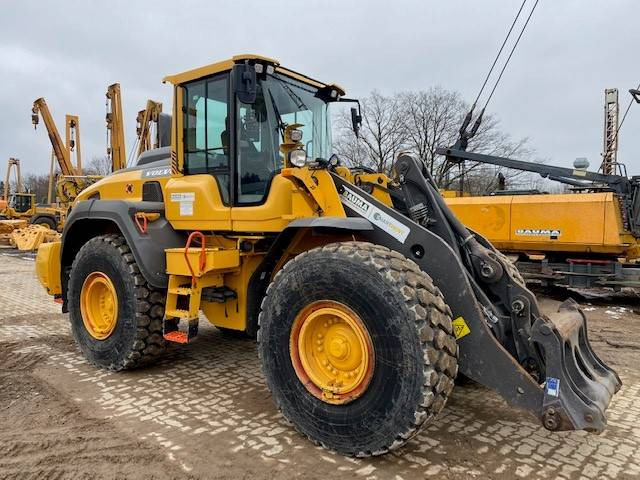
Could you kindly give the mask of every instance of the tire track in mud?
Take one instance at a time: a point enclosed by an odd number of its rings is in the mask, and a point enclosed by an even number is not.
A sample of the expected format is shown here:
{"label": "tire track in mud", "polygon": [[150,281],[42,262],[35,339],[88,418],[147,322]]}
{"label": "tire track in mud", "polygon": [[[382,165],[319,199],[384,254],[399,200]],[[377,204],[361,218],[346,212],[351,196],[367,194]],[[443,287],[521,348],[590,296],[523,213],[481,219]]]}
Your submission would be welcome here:
{"label": "tire track in mud", "polygon": [[28,326],[28,319],[20,316],[2,319],[2,329],[14,332],[9,341],[0,342],[0,472],[0,479],[36,479],[40,480],[114,478],[190,478],[173,464],[153,445],[125,434],[106,421],[90,417],[75,403],[34,375],[35,370],[53,354],[75,349],[69,334],[49,334],[45,331],[35,332]]}

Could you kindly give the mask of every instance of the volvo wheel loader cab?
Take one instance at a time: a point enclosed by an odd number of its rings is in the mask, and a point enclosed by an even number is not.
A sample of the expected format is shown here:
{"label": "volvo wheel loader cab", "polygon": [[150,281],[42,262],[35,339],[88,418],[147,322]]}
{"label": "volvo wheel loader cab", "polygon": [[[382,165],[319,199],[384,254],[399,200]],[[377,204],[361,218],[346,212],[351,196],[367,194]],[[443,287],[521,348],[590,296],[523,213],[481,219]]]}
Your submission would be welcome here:
{"label": "volvo wheel loader cab", "polygon": [[533,413],[548,429],[601,431],[606,424],[605,410],[621,383],[615,373],[600,361],[589,345],[585,317],[575,304],[567,301],[553,317],[547,318],[513,266],[482,237],[470,233],[447,208],[425,167],[408,154],[398,157],[393,177],[345,168],[331,152],[330,107],[346,100],[342,89],[284,68],[271,58],[245,55],[165,78],[174,88],[172,147],[156,154],[146,151],[136,166],[110,175],[80,193],[66,223],[61,242],[40,246],[37,259],[38,276],[49,293],[61,300],[70,317],[73,335],[84,355],[98,366],[119,371],[155,360],[169,342],[189,343],[196,337],[200,312],[217,328],[255,335],[267,384],[284,416],[312,441],[347,455],[378,455],[402,445],[442,409],[453,388],[457,371],[499,392],[511,404]]}

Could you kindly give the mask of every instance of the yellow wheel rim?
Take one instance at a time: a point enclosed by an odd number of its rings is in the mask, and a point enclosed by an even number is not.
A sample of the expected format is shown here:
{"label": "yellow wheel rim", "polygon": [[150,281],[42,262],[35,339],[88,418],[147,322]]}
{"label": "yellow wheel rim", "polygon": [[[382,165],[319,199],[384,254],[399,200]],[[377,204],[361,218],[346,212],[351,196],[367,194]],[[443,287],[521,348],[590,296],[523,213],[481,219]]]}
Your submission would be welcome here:
{"label": "yellow wheel rim", "polygon": [[98,272],[93,272],[87,277],[82,286],[80,303],[82,319],[85,327],[89,334],[94,338],[98,340],[103,340],[109,337],[115,328],[117,322],[118,312],[118,306],[116,290],[111,280],[104,273]]}
{"label": "yellow wheel rim", "polygon": [[295,318],[290,337],[290,354],[294,368],[298,377],[309,391],[315,396],[328,403],[335,404],[343,404],[358,398],[367,388],[373,374],[374,359],[372,342],[366,327],[356,313],[344,304],[332,301],[319,301],[307,306]]}

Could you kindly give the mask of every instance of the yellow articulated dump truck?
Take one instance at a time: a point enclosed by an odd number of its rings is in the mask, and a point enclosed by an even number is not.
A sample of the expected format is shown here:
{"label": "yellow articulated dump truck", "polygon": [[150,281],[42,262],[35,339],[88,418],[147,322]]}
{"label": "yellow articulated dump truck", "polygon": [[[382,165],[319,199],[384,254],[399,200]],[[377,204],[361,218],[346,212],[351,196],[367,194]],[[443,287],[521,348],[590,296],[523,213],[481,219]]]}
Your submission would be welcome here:
{"label": "yellow articulated dump truck", "polygon": [[[135,166],[113,173],[82,191],[76,199],[59,242],[40,246],[36,261],[39,280],[69,315],[73,335],[85,358],[100,368],[122,371],[156,361],[170,342],[189,343],[197,336],[200,313],[217,328],[255,336],[266,382],[281,413],[311,441],[346,455],[366,456],[383,454],[402,445],[442,411],[459,372],[499,392],[506,401],[531,413],[549,430],[604,430],[606,409],[621,383],[615,372],[600,360],[589,344],[584,313],[569,300],[553,316],[545,316],[513,265],[482,236],[468,231],[445,204],[425,167],[411,155],[400,155],[391,176],[347,169],[331,151],[331,106],[351,101],[339,85],[320,82],[259,55],[243,55],[164,78],[174,91],[171,146],[143,152]],[[362,120],[358,107],[351,108],[355,135]]]}
{"label": "yellow articulated dump truck", "polygon": [[455,149],[439,149],[452,162],[468,161],[486,163],[537,173],[545,177],[570,185],[574,192],[559,194],[537,194],[502,191],[490,196],[446,198],[447,204],[467,227],[483,235],[498,249],[514,259],[522,275],[528,283],[586,289],[633,287],[640,288],[640,265],[636,265],[640,257],[640,179],[617,174],[604,174],[576,168],[572,169],[468,152]]}

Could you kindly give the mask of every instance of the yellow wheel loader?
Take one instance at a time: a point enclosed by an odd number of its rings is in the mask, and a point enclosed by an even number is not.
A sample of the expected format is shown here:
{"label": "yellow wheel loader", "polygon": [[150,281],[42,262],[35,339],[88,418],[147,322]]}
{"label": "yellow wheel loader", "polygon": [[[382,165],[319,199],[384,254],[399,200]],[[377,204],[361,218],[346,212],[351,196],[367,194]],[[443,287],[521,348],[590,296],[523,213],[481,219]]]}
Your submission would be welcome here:
{"label": "yellow wheel loader", "polygon": [[[64,228],[61,242],[40,246],[36,269],[43,284],[69,314],[73,335],[84,356],[98,367],[115,370],[137,367],[156,360],[170,342],[189,343],[197,336],[200,313],[217,328],[256,336],[265,380],[282,414],[311,441],[346,455],[365,456],[382,454],[402,445],[442,411],[459,372],[499,392],[510,403],[535,415],[547,429],[602,431],[606,423],[605,411],[621,383],[616,373],[602,362],[589,346],[585,316],[574,302],[565,302],[551,318],[541,314],[535,295],[527,289],[515,268],[482,237],[469,232],[449,210],[424,166],[409,154],[398,157],[392,177],[346,168],[331,151],[330,105],[348,101],[339,85],[322,83],[280,65],[275,59],[245,55],[164,78],[174,89],[171,147],[146,151],[135,166],[110,175],[79,193]],[[361,117],[356,107],[351,110],[356,135]]]}

